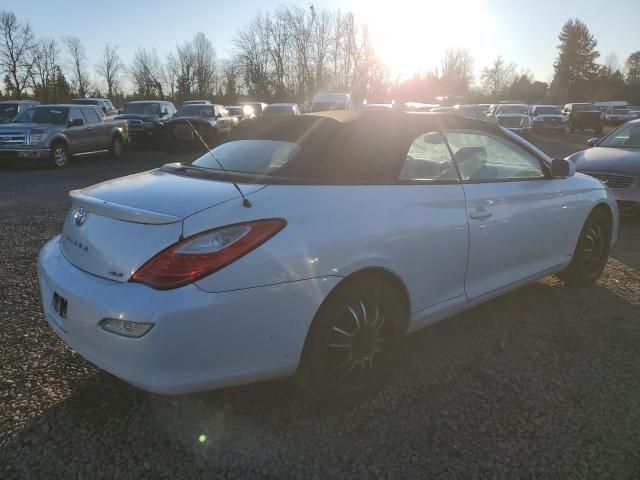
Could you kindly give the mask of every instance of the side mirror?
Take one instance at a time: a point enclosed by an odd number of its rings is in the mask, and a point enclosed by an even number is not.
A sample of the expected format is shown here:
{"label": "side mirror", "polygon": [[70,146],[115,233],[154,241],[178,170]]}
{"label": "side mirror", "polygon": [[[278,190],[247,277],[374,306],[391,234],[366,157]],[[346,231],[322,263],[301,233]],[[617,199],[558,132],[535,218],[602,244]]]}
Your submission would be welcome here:
{"label": "side mirror", "polygon": [[106,115],[107,111],[107,108],[104,106],[101,107],[101,108],[104,114],[105,113]]}
{"label": "side mirror", "polygon": [[598,143],[600,139],[598,138],[592,138],[587,141],[589,147],[593,147]]}
{"label": "side mirror", "polygon": [[221,118],[223,117],[222,113],[218,113],[217,115],[216,113],[216,118]]}
{"label": "side mirror", "polygon": [[69,120],[68,125],[70,127],[80,126],[84,125],[84,123],[83,119],[76,118],[76,119]]}
{"label": "side mirror", "polygon": [[554,178],[566,178],[575,175],[575,165],[571,161],[564,159],[553,159],[551,163],[551,176]]}

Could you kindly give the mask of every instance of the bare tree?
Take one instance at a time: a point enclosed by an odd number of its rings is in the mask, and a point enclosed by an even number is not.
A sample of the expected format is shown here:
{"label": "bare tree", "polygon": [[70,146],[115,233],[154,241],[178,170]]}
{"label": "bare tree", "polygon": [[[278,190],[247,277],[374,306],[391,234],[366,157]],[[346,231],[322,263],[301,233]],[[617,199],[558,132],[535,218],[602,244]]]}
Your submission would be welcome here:
{"label": "bare tree", "polygon": [[75,94],[80,97],[85,97],[90,87],[89,82],[90,84],[87,68],[87,61],[85,49],[78,37],[72,36],[63,37],[63,42],[66,48],[67,54],[69,58],[69,62],[71,71],[71,84]]}
{"label": "bare tree", "polygon": [[20,99],[28,84],[31,78],[33,63],[33,51],[35,47],[35,39],[29,23],[21,24],[18,22],[16,17],[12,12],[0,11],[0,71],[6,74],[6,81],[8,89],[14,95],[16,99]]}
{"label": "bare tree", "polygon": [[464,49],[446,49],[441,60],[441,69],[442,81],[449,91],[447,93],[461,94],[467,92],[473,80],[473,58],[468,50]]}
{"label": "bare tree", "polygon": [[507,87],[513,82],[515,74],[516,66],[513,62],[507,63],[500,55],[494,59],[492,66],[483,69],[481,76],[481,80],[483,88],[488,95],[497,96],[504,92]]}
{"label": "bare tree", "polygon": [[119,76],[125,65],[122,62],[118,53],[118,46],[112,46],[106,44],[100,61],[96,66],[96,72],[102,77],[103,77],[107,85],[107,94],[110,98],[117,94],[119,87]]}
{"label": "bare tree", "polygon": [[59,67],[58,61],[59,51],[59,47],[57,43],[54,39],[40,39],[33,50],[33,65],[31,75],[31,86],[35,96],[45,103],[53,102],[58,100],[55,90],[56,78],[56,67]]}
{"label": "bare tree", "polygon": [[614,52],[610,52],[605,58],[604,65],[610,73],[613,73],[621,70],[621,66],[618,55]]}
{"label": "bare tree", "polygon": [[210,40],[206,37],[204,33],[200,32],[196,34],[192,43],[194,56],[194,69],[195,91],[196,95],[202,98],[210,97],[214,95],[217,87],[216,66],[216,53]]}
{"label": "bare tree", "polygon": [[159,60],[156,49],[148,50],[140,47],[135,53],[129,71],[136,87],[136,93],[144,98],[164,98],[164,90],[163,85],[165,81],[165,74],[163,66]]}
{"label": "bare tree", "polygon": [[176,87],[179,74],[179,64],[177,59],[173,53],[170,53],[167,57],[165,69],[166,79],[169,90],[169,94],[171,99],[175,101],[176,95]]}

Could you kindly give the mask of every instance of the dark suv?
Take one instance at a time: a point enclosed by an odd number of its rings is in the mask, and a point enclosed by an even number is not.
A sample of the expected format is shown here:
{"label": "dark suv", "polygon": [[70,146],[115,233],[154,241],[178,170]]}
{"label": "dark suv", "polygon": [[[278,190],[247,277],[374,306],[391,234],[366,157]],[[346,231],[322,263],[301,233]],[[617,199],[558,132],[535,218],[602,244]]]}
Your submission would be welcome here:
{"label": "dark suv", "polygon": [[173,116],[176,110],[172,102],[160,100],[154,100],[152,101],[132,101],[126,103],[120,115],[114,117],[117,119],[127,120],[129,127],[129,133],[133,141],[147,138],[161,140],[164,126],[164,122]]}
{"label": "dark suv", "polygon": [[567,120],[570,133],[573,133],[577,130],[593,129],[596,135],[601,135],[603,128],[603,121],[601,117],[601,112],[589,103],[570,103],[565,105],[562,114]]}

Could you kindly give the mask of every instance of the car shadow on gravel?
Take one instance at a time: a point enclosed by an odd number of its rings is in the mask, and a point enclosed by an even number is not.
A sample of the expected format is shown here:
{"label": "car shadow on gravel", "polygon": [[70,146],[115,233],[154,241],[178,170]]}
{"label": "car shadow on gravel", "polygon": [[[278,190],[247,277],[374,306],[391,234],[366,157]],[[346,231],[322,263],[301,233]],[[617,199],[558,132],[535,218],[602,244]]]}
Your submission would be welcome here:
{"label": "car shadow on gravel", "polygon": [[587,289],[569,289],[550,277],[406,337],[390,381],[376,397],[352,409],[330,409],[301,394],[291,378],[206,393],[171,397],[144,393],[101,371],[79,383],[73,394],[28,423],[1,448],[0,459],[8,478],[52,476],[84,478],[145,477],[170,478],[217,474],[239,478],[333,478],[340,477],[363,478],[362,472],[384,478],[411,478],[449,475],[462,467],[467,474],[491,475],[498,472],[560,478],[597,477],[606,471],[614,478],[631,477],[640,470],[637,440],[640,436],[640,380],[637,374],[640,331],[638,302],[618,294],[606,282]]}

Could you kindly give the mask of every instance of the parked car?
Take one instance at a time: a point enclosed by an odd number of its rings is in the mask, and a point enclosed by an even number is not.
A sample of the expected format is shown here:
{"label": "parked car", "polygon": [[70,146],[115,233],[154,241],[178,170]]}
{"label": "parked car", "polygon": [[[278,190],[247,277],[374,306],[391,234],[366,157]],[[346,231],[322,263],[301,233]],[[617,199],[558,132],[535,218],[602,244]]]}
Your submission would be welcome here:
{"label": "parked car", "polygon": [[591,285],[600,277],[618,230],[618,210],[611,191],[593,177],[573,175],[573,164],[563,159],[553,160],[521,138],[490,123],[448,114],[421,115],[394,111],[343,111],[299,116],[263,117],[242,123],[224,143],[190,163],[180,163],[73,191],[62,233],[47,243],[39,254],[38,267],[42,303],[47,321],[60,338],[88,361],[138,387],[165,394],[199,391],[296,374],[302,385],[324,401],[353,404],[373,393],[388,371],[401,336],[545,276],[557,273],[568,285]]}
{"label": "parked car", "polygon": [[347,93],[319,93],[314,96],[312,101],[311,112],[329,111],[336,110],[352,110],[352,104],[351,95]]}
{"label": "parked car", "polygon": [[35,100],[11,100],[9,101],[0,101],[0,123],[6,123],[10,121],[17,115],[23,111],[36,105],[40,105],[40,102]]}
{"label": "parked car", "polygon": [[627,107],[608,107],[604,112],[604,120],[605,124],[610,125],[619,125],[635,118],[635,115],[632,115],[630,109]]}
{"label": "parked car", "polygon": [[28,160],[49,160],[55,167],[62,168],[67,166],[72,156],[108,151],[115,158],[122,156],[125,146],[129,140],[127,121],[105,120],[98,107],[71,104],[67,105],[40,105],[29,108],[16,116],[11,123],[0,125],[0,159],[14,163],[22,163]]}
{"label": "parked car", "polygon": [[612,107],[621,108],[628,108],[628,101],[596,101],[592,102],[593,107],[600,111],[604,114],[608,108]]}
{"label": "parked car", "polygon": [[195,105],[202,104],[210,104],[212,103],[208,100],[187,100],[189,101],[184,101],[181,106],[190,105],[197,104]]}
{"label": "parked car", "polygon": [[132,101],[126,103],[121,113],[114,118],[120,120],[127,120],[129,127],[129,133],[132,140],[153,139],[162,140],[164,122],[171,118],[176,111],[172,102],[166,101],[155,100],[153,101]]}
{"label": "parked car", "polygon": [[261,102],[243,102],[239,104],[244,107],[243,108],[246,116],[258,116],[262,115],[264,109],[268,104]]}
{"label": "parked car", "polygon": [[508,129],[523,136],[528,136],[531,130],[532,118],[527,104],[514,104],[500,103],[490,108],[487,118],[494,121],[500,126]]}
{"label": "parked car", "polygon": [[640,118],[640,106],[629,106],[629,114],[630,120],[632,120]]}
{"label": "parked car", "polygon": [[232,122],[223,106],[215,104],[183,104],[177,111],[173,117],[164,123],[165,145],[170,150],[181,147],[192,146],[202,147],[203,140],[210,147],[226,139],[231,131]]}
{"label": "parked car", "polygon": [[561,109],[552,105],[536,105],[531,108],[532,118],[532,127],[534,132],[547,131],[559,133],[561,134],[566,132],[567,119],[563,115]]}
{"label": "parked car", "polygon": [[295,115],[301,115],[298,105],[294,103],[273,103],[275,104],[270,104],[265,107],[262,114],[266,116],[272,116]]}
{"label": "parked car", "polygon": [[357,106],[356,109],[361,110],[382,110],[386,109],[389,110],[394,108],[394,104],[389,102],[390,103],[382,102],[366,102],[368,103],[363,103]]}
{"label": "parked car", "polygon": [[237,126],[243,121],[250,118],[253,118],[254,115],[247,115],[243,106],[239,105],[232,105],[230,106],[225,106],[229,116],[232,120],[232,126]]}
{"label": "parked car", "polygon": [[594,138],[589,140],[589,144],[592,148],[572,154],[568,159],[574,163],[578,171],[597,178],[612,190],[617,200],[620,212],[627,214],[640,214],[640,120],[634,120],[623,125],[614,130],[602,139]]}
{"label": "parked car", "polygon": [[601,117],[601,112],[590,103],[571,103],[565,105],[562,112],[567,121],[568,127],[571,134],[578,130],[592,129],[596,135],[602,135],[603,121]]}
{"label": "parked car", "polygon": [[485,120],[486,118],[483,111],[480,107],[480,105],[470,104],[466,104],[464,105],[457,105],[454,107],[457,113],[465,117],[470,118],[476,119]]}
{"label": "parked car", "polygon": [[105,98],[80,98],[71,100],[71,104],[88,105],[93,105],[98,107],[102,111],[103,115],[108,117],[112,117],[118,114],[118,112],[115,108],[110,100]]}

